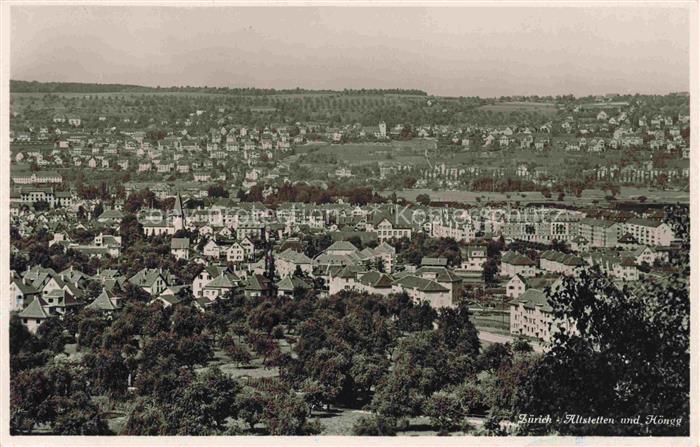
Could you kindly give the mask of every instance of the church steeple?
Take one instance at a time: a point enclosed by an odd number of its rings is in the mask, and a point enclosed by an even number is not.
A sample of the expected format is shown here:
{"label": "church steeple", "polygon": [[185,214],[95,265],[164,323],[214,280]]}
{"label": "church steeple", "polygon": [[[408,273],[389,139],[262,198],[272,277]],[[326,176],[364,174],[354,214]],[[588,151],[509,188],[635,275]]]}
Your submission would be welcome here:
{"label": "church steeple", "polygon": [[176,232],[177,231],[185,228],[186,224],[186,219],[185,212],[182,206],[182,201],[179,191],[176,196],[173,212],[173,226]]}

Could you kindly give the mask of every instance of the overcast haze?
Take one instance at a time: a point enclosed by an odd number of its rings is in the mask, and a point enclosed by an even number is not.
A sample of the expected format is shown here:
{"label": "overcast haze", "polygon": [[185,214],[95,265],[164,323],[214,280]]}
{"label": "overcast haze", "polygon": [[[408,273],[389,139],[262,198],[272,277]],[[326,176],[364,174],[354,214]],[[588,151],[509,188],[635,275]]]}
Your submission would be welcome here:
{"label": "overcast haze", "polygon": [[326,89],[361,88],[416,88],[438,95],[485,96],[536,94],[664,93],[689,90],[689,20],[686,8],[610,7],[588,8],[433,8],[263,7],[192,8],[136,7],[15,6],[11,8],[11,77],[23,80],[113,83],[168,86],[172,85]]}

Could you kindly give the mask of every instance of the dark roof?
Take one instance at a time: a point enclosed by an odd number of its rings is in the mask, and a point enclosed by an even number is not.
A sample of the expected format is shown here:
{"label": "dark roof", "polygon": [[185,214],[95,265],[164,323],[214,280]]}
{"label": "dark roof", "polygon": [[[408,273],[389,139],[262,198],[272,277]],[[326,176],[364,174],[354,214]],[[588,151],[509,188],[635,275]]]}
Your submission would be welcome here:
{"label": "dark roof", "polygon": [[646,227],[655,228],[661,225],[663,223],[661,222],[653,219],[633,218],[631,219],[630,219],[626,222],[627,224],[644,226]]}
{"label": "dark roof", "polygon": [[524,307],[534,309],[537,305],[542,309],[540,310],[547,312],[551,312],[552,308],[549,304],[547,298],[542,289],[530,288],[524,292],[522,296],[513,302],[523,302]]}
{"label": "dark roof", "polygon": [[302,279],[298,277],[285,277],[276,284],[279,291],[292,292],[296,288],[301,288],[307,290],[311,289],[313,286]]}
{"label": "dark roof", "polygon": [[376,288],[391,288],[394,281],[392,277],[384,273],[373,271],[364,274],[358,279],[360,283]]}
{"label": "dark roof", "polygon": [[45,304],[40,297],[36,297],[17,315],[21,318],[44,319],[49,317],[43,307]]}
{"label": "dark roof", "polygon": [[129,279],[129,282],[135,285],[142,287],[150,287],[157,279],[157,278],[162,276],[160,270],[156,269],[152,269],[144,268]]}
{"label": "dark roof", "polygon": [[516,252],[509,251],[503,254],[501,258],[501,262],[515,265],[535,265],[536,263],[528,257]]}
{"label": "dark roof", "polygon": [[271,289],[270,280],[266,277],[260,274],[256,274],[248,277],[245,287],[245,290],[264,291]]}
{"label": "dark roof", "polygon": [[447,292],[448,289],[434,281],[422,278],[417,276],[411,275],[406,275],[396,280],[395,282],[403,287],[411,289],[416,289],[420,291],[427,292]]}
{"label": "dark roof", "polygon": [[190,243],[189,238],[172,238],[171,241],[171,249],[188,249]]}
{"label": "dark roof", "polygon": [[121,306],[117,306],[112,300],[116,298],[113,293],[103,289],[102,293],[89,304],[85,307],[89,309],[108,311],[117,310]]}
{"label": "dark roof", "polygon": [[438,258],[428,257],[423,257],[421,260],[421,265],[424,266],[438,266],[443,267],[447,266],[448,259],[439,257]]}

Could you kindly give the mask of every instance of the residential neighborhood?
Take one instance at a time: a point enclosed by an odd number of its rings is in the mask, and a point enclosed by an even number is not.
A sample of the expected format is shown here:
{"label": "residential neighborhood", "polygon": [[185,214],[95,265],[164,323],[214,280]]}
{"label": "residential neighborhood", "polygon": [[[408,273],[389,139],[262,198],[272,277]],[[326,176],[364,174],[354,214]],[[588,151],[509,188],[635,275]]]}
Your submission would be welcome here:
{"label": "residential neighborhood", "polygon": [[[112,94],[48,95],[22,93],[30,87],[15,80],[11,107],[10,306],[17,329],[38,340],[61,333],[56,350],[75,362],[97,362],[110,355],[121,376],[102,379],[99,394],[123,396],[111,403],[110,431],[140,435],[135,423],[149,411],[137,405],[153,393],[149,369],[170,375],[172,368],[187,368],[188,385],[166,385],[187,390],[208,373],[225,383],[240,380],[247,393],[240,411],[273,386],[292,396],[283,402],[304,414],[293,434],[333,433],[331,405],[346,415],[370,407],[380,418],[393,413],[420,425],[440,395],[426,392],[425,405],[410,411],[391,406],[397,361],[390,352],[410,353],[438,342],[442,355],[471,356],[467,366],[451,356],[448,364],[469,369],[467,387],[490,389],[479,376],[497,377],[487,362],[505,348],[515,363],[519,356],[544,356],[565,337],[580,337],[588,315],[567,307],[577,287],[607,287],[606,293],[644,293],[645,287],[689,283],[679,260],[688,254],[687,236],[678,222],[689,210],[690,125],[687,94],[576,97],[441,98],[418,92],[337,92],[331,96],[302,91],[304,106],[286,92],[189,96],[186,92]],[[276,435],[274,415],[266,413],[235,429],[256,434],[260,424]],[[326,120],[302,111],[328,105],[343,114]],[[473,403],[481,431],[495,403]],[[353,418],[342,432],[361,433],[377,421]],[[383,111],[394,103],[416,111],[402,121]],[[489,111],[528,102],[535,111],[527,114]],[[205,433],[172,421],[168,433]],[[146,353],[181,366],[158,366],[143,358]],[[462,119],[446,119],[431,108],[436,104]]]}

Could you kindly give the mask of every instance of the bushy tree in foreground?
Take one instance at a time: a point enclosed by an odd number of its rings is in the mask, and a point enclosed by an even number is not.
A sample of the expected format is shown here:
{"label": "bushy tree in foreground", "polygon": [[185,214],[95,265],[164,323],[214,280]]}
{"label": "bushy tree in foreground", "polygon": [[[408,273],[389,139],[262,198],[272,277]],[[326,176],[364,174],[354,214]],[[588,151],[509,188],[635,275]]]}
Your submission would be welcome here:
{"label": "bushy tree in foreground", "polygon": [[[667,220],[681,241],[674,263],[678,271],[662,281],[647,277],[642,284],[618,286],[613,280],[596,269],[583,272],[577,277],[566,277],[559,288],[548,295],[556,319],[574,321],[576,331],[559,330],[554,337],[552,348],[535,370],[522,393],[519,408],[523,413],[552,415],[552,424],[521,426],[525,433],[555,432],[572,435],[687,435],[689,431],[690,348],[689,251],[689,230],[687,209],[676,208],[668,211]],[[564,413],[607,417],[659,415],[669,419],[679,419],[679,424],[584,424],[580,425],[564,423]]]}

